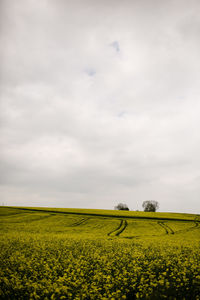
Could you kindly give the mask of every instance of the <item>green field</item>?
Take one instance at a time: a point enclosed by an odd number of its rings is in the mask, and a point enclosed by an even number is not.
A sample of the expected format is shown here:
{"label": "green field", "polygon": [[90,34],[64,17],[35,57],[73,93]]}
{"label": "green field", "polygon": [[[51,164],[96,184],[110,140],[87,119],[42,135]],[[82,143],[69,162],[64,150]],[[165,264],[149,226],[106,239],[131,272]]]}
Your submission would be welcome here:
{"label": "green field", "polygon": [[192,214],[164,213],[149,213],[106,210],[72,209],[40,208],[14,207],[0,207],[1,244],[0,261],[1,266],[0,277],[0,299],[200,299],[200,216]]}

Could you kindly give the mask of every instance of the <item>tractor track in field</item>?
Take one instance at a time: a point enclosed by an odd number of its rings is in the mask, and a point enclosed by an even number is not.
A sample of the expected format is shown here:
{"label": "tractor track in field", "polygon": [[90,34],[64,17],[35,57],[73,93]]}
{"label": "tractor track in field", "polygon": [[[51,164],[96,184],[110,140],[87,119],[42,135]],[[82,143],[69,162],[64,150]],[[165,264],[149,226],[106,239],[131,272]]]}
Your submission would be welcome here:
{"label": "tractor track in field", "polygon": [[156,222],[165,230],[166,234],[176,234],[183,233],[191,231],[195,229],[199,229],[200,228],[199,224],[199,220],[195,220],[193,221],[195,225],[191,227],[184,229],[182,229],[175,231],[167,224],[163,222]]}
{"label": "tractor track in field", "polygon": [[45,219],[53,217],[50,213],[48,216],[41,216],[34,219],[27,220],[23,220],[25,221],[23,222],[30,223],[37,221],[41,221]]}
{"label": "tractor track in field", "polygon": [[164,226],[163,222],[157,222],[157,224],[161,226],[165,231],[166,234],[169,234],[168,229]]}
{"label": "tractor track in field", "polygon": [[195,230],[195,229],[199,229],[200,228],[199,223],[200,223],[200,219],[198,215],[193,221],[195,225],[185,229],[182,229],[175,231],[167,224],[163,222],[156,222],[164,229],[165,229],[166,234],[176,234],[183,233]]}
{"label": "tractor track in field", "polygon": [[[29,223],[40,221],[44,221],[42,220],[52,217],[52,214],[50,214],[48,215],[38,216],[32,219],[25,219],[19,220],[14,218],[12,221],[13,225],[15,223],[22,223],[20,222]],[[27,217],[26,213],[25,216]],[[22,218],[24,215],[23,213],[23,215]],[[21,215],[20,216],[21,218]]]}
{"label": "tractor track in field", "polygon": [[112,233],[114,236],[119,236],[126,228],[128,225],[127,221],[122,219],[120,219],[120,223],[119,226],[107,234],[109,237]]}
{"label": "tractor track in field", "polygon": [[128,222],[125,220],[123,220],[123,223],[120,229],[116,234],[116,236],[118,236],[125,230],[128,225]]}
{"label": "tractor track in field", "polygon": [[174,233],[173,229],[168,225],[169,224],[163,223],[164,225],[168,230],[169,234],[174,234]]}
{"label": "tractor track in field", "polygon": [[82,219],[70,225],[70,227],[73,227],[78,226],[86,222],[88,222],[86,221],[90,219],[89,218],[85,218],[83,219]]}
{"label": "tractor track in field", "polygon": [[17,213],[13,213],[8,215],[1,215],[0,217],[3,218],[10,218],[18,216],[22,216],[32,213],[30,212],[26,212],[20,213],[22,212],[19,213],[15,212]]}
{"label": "tractor track in field", "polygon": [[194,223],[195,225],[191,227],[184,229],[179,230],[174,233],[176,234],[183,233],[195,230],[196,229],[200,229],[199,222],[198,220],[194,220]]}
{"label": "tractor track in field", "polygon": [[120,220],[120,223],[118,227],[107,234],[109,236],[113,233],[119,230],[121,227],[123,223],[123,220]]}
{"label": "tractor track in field", "polygon": [[166,234],[174,234],[174,232],[170,226],[163,222],[157,222],[165,231]]}

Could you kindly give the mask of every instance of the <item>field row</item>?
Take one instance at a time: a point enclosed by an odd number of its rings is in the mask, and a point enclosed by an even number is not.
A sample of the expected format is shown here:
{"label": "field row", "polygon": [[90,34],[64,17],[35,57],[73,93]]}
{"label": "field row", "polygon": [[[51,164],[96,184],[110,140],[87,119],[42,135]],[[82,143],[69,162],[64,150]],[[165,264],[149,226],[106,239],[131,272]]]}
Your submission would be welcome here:
{"label": "field row", "polygon": [[[192,221],[193,221],[195,216],[194,214],[178,213],[149,212],[135,211],[127,211],[113,210],[91,209],[81,209],[59,208],[51,208],[23,207],[2,207],[0,208],[5,208],[4,211],[6,211],[6,209],[12,210],[14,215],[14,213],[20,213],[20,211],[31,212],[29,213],[36,212],[45,212],[61,214],[86,216],[107,217],[117,218],[119,217],[123,218],[127,218],[146,219],[169,220]],[[196,215],[196,216],[199,220],[200,222],[200,215]],[[0,214],[2,213],[4,212],[0,212]]]}
{"label": "field row", "polygon": [[8,232],[12,230],[23,232],[48,233],[49,232],[75,234],[83,234],[103,236],[106,235],[109,237],[118,236],[125,238],[137,238],[147,236],[160,236],[166,234],[178,234],[190,231],[199,230],[199,223],[195,219],[193,222],[173,221],[156,221],[158,220],[125,219],[102,217],[94,217],[65,214],[63,215],[54,213],[40,212],[14,211],[10,210],[10,214],[6,214],[1,217],[0,225],[3,230]]}

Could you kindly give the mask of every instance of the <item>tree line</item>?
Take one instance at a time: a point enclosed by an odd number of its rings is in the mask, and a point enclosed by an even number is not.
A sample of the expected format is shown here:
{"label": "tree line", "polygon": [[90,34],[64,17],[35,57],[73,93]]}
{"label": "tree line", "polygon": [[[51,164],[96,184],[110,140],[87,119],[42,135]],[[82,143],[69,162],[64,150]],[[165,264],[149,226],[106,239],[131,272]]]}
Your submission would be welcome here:
{"label": "tree line", "polygon": [[[159,207],[159,205],[158,201],[152,200],[146,200],[145,202],[144,200],[142,206],[145,212],[156,212]],[[115,208],[116,210],[120,210],[129,211],[129,209],[127,205],[122,203],[119,203]]]}

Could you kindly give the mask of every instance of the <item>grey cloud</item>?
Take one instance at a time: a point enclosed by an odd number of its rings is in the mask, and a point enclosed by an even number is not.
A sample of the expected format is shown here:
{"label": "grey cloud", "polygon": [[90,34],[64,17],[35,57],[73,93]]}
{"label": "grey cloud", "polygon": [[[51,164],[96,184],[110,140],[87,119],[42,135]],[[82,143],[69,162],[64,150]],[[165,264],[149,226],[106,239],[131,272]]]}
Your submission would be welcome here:
{"label": "grey cloud", "polygon": [[141,201],[152,198],[160,202],[161,210],[188,211],[199,212],[199,172],[200,166],[199,153],[200,149],[199,132],[199,97],[200,93],[199,74],[199,24],[198,20],[200,5],[198,1],[189,2],[176,0],[164,3],[156,0],[146,1],[94,1],[42,1],[36,4],[33,0],[15,2],[7,0],[1,3],[0,59],[2,68],[0,74],[1,120],[1,137],[2,199],[9,204],[81,207],[113,208],[117,201],[124,201],[133,209],[141,209]]}
{"label": "grey cloud", "polygon": [[115,41],[111,43],[111,45],[116,51],[117,52],[121,51],[120,50],[120,47],[118,41]]}

